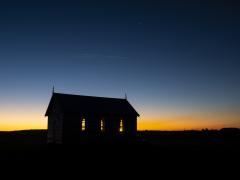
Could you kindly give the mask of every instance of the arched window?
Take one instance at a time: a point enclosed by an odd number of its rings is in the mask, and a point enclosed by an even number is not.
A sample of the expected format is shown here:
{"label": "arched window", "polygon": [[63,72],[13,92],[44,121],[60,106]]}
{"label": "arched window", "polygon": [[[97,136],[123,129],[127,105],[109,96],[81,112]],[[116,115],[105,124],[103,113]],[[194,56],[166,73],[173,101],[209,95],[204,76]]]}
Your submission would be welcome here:
{"label": "arched window", "polygon": [[121,118],[120,123],[119,131],[121,134],[124,130],[123,121]]}
{"label": "arched window", "polygon": [[86,130],[86,123],[85,118],[82,118],[81,125],[81,130],[84,131]]}
{"label": "arched window", "polygon": [[104,132],[104,127],[105,129],[104,124],[104,120],[102,118],[101,123],[101,132]]}

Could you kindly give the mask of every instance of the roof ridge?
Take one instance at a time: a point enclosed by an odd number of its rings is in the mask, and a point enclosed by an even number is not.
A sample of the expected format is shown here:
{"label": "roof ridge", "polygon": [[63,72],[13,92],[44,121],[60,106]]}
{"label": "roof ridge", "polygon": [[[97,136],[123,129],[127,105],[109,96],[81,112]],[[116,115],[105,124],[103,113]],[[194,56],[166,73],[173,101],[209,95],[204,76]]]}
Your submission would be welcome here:
{"label": "roof ridge", "polygon": [[115,98],[93,96],[90,96],[73,94],[55,93],[55,91],[52,95],[49,105],[45,114],[47,116],[48,116],[51,109],[54,104],[54,101],[58,102],[59,106],[61,106],[62,111],[66,113],[79,113],[77,112],[86,113],[90,113],[88,112],[97,113],[103,113],[130,114],[139,116],[139,115],[133,107],[128,101],[127,99]]}
{"label": "roof ridge", "polygon": [[83,97],[98,98],[108,99],[123,100],[127,100],[124,98],[118,98],[108,97],[94,96],[85,95],[73,94],[59,93],[54,92],[53,94],[63,95],[70,96],[76,96]]}

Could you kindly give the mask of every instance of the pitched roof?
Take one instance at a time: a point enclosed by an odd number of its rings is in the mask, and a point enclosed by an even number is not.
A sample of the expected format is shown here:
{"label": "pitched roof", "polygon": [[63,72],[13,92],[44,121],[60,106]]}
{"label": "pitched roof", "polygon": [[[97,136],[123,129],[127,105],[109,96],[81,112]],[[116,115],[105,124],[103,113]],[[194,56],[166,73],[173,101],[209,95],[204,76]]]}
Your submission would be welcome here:
{"label": "pitched roof", "polygon": [[61,111],[64,113],[68,113],[72,114],[77,113],[85,113],[106,114],[111,114],[132,115],[139,116],[139,115],[136,111],[126,99],[114,98],[99,97],[89,96],[77,95],[67,94],[53,93],[52,97],[48,106],[45,116],[48,116],[51,110],[54,103],[55,102],[57,102],[60,107]]}

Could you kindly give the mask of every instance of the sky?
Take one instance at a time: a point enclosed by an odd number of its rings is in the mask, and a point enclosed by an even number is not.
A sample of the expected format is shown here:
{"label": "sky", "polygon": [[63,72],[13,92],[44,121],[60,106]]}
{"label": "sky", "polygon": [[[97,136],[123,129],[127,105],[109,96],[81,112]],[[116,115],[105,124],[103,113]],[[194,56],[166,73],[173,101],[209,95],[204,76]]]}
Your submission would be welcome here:
{"label": "sky", "polygon": [[212,129],[219,129],[225,127],[240,127],[240,20],[239,2],[228,0],[172,0],[154,1],[148,0],[130,1],[43,1],[9,1],[0,1],[0,130],[41,129],[47,129],[47,119],[44,115],[52,94],[53,85],[56,92],[108,97],[124,98],[126,92],[128,100],[139,113],[138,124],[138,130],[163,130]]}

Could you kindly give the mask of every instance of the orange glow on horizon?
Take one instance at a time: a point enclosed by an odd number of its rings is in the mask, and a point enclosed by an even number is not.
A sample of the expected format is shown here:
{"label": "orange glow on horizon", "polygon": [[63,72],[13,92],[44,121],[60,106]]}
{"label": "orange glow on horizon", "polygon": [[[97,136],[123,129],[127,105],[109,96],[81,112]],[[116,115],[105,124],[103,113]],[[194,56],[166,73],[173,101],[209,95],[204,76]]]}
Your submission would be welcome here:
{"label": "orange glow on horizon", "polygon": [[[239,113],[227,112],[220,113],[212,113],[201,115],[203,114],[179,115],[175,114],[171,116],[172,115],[158,115],[154,116],[146,115],[142,115],[138,120],[138,130],[199,130],[207,128],[210,129],[220,129],[224,127],[235,127],[240,128],[240,117]],[[7,110],[0,112],[0,131],[26,130],[27,129],[47,129],[47,117],[44,117],[44,110],[39,110],[19,109],[14,111]]]}
{"label": "orange glow on horizon", "polygon": [[19,110],[8,114],[8,111],[2,112],[0,112],[0,131],[11,131],[20,130],[39,129],[46,129],[47,127],[47,118],[42,115],[39,116],[40,113],[38,112],[25,111],[29,113],[21,112],[23,111]]}
{"label": "orange glow on horizon", "polygon": [[175,131],[180,130],[199,130],[207,128],[208,129],[220,129],[226,127],[235,127],[240,128],[240,117],[238,116],[232,115],[221,116],[223,115],[217,115],[213,116],[209,115],[201,116],[190,116],[185,115],[187,116],[181,116],[163,117],[159,118],[157,117],[153,118],[149,118],[139,119],[138,122],[138,130],[171,130]]}

